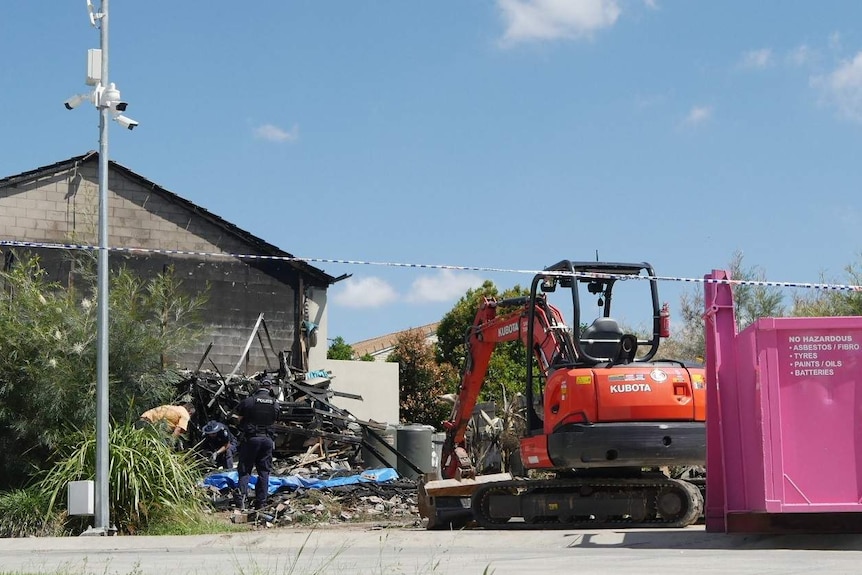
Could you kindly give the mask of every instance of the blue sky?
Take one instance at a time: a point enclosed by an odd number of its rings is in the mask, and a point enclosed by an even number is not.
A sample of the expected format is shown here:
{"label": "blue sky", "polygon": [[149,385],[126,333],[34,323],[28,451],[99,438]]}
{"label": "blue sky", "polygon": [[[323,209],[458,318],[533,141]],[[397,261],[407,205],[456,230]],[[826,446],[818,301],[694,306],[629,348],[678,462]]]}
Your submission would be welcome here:
{"label": "blue sky", "polygon": [[[859,259],[862,206],[859,187],[862,170],[862,3],[794,1],[572,0],[303,1],[199,2],[113,0],[110,5],[110,77],[130,104],[126,114],[141,123],[133,133],[111,126],[110,158],[289,252],[304,258],[532,270],[569,258],[651,262],[659,275],[696,278],[727,264],[737,249],[775,281],[847,283],[843,267]],[[99,32],[88,24],[85,1],[7,2],[0,16],[0,178],[98,148],[98,115],[91,106],[65,111],[62,101],[84,90],[85,50],[99,46]],[[439,320],[466,290],[488,278],[502,288],[529,284],[530,275],[311,262],[328,273],[353,277],[330,288],[329,335],[353,342]],[[666,281],[659,288],[674,306],[685,285]]]}

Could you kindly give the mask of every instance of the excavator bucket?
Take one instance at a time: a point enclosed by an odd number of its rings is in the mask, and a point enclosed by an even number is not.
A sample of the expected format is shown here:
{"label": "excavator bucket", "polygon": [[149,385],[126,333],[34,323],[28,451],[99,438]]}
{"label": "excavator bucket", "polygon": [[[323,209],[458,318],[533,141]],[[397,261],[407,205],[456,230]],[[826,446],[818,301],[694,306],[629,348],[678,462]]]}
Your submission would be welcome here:
{"label": "excavator bucket", "polygon": [[513,476],[509,473],[496,473],[498,474],[481,475],[467,479],[432,479],[433,474],[426,474],[419,486],[418,501],[420,517],[427,518],[427,529],[456,529],[464,527],[474,520],[471,505],[471,497],[478,487],[490,483],[513,480]]}

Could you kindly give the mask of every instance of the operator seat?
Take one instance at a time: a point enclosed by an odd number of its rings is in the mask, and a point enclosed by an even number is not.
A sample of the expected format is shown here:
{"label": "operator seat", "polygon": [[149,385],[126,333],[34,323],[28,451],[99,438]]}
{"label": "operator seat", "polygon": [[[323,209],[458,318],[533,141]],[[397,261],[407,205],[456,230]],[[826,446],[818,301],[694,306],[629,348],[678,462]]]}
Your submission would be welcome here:
{"label": "operator seat", "polygon": [[[592,324],[586,328],[581,336],[581,347],[587,354],[593,357],[616,359],[619,351],[619,344],[623,333],[617,321],[608,317],[601,317],[594,320]],[[601,340],[591,342],[587,340]]]}

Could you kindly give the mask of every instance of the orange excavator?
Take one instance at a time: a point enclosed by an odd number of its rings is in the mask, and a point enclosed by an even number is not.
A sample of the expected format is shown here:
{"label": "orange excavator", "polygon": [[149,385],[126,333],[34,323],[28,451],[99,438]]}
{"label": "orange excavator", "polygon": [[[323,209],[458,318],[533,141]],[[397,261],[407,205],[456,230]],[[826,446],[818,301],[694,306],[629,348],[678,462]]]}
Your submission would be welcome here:
{"label": "orange excavator", "polygon": [[[543,270],[532,279],[529,296],[500,300],[485,298],[466,337],[467,359],[450,419],[443,423],[445,434],[440,461],[440,477],[420,485],[420,513],[428,519],[428,528],[460,526],[472,521],[487,529],[642,527],[682,527],[694,523],[702,514],[704,498],[697,479],[680,478],[671,472],[705,466],[705,372],[702,366],[677,360],[656,358],[661,338],[670,336],[668,305],[660,306],[655,272],[649,263],[577,262],[565,260]],[[499,342],[520,341],[528,348],[524,394],[526,430],[520,441],[520,459],[524,468],[544,477],[515,478],[507,473],[478,476],[467,447],[467,429],[481,392],[492,353]],[[636,283],[647,295],[652,319],[648,335],[624,333],[611,314],[616,290],[632,288]],[[597,299],[601,313],[589,326],[581,323],[581,294],[583,290]],[[553,293],[572,295],[562,301],[572,310],[572,326],[566,325],[561,309],[548,301]]]}

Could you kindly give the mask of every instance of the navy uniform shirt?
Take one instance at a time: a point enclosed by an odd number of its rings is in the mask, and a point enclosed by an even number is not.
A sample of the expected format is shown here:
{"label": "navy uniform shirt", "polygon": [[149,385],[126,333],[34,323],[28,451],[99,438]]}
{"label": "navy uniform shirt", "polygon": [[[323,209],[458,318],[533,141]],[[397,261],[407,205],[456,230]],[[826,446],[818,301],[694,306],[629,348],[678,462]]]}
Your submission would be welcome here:
{"label": "navy uniform shirt", "polygon": [[276,420],[279,413],[278,402],[266,388],[260,388],[252,395],[241,401],[235,411],[241,417],[240,428],[247,437],[258,435],[272,435],[273,431],[272,427]]}

